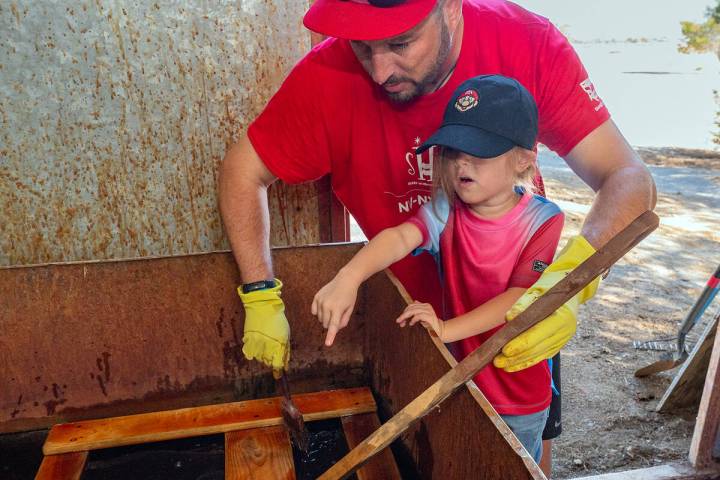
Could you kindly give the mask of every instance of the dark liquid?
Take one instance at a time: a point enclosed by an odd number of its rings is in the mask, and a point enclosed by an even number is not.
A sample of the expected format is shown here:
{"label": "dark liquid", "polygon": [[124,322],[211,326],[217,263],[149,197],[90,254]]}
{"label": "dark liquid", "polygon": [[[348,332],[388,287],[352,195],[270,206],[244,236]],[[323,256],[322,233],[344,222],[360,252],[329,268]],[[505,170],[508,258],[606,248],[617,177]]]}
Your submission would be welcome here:
{"label": "dark liquid", "polygon": [[[314,480],[344,456],[349,450],[343,433],[341,424],[339,419],[328,420],[305,423],[309,434],[309,446],[308,451],[305,455],[293,446],[293,454],[297,480]],[[352,479],[356,478],[353,474]]]}
{"label": "dark liquid", "polygon": [[213,480],[224,480],[224,435],[211,435],[177,440],[106,449],[91,451],[81,480],[125,480],[129,479],[158,480],[172,479]]}

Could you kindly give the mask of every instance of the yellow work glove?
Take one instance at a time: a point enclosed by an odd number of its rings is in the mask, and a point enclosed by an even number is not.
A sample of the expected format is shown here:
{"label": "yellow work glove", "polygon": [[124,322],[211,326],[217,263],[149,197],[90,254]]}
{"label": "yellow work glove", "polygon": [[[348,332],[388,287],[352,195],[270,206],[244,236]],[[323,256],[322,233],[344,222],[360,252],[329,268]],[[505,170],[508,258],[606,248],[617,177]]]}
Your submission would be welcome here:
{"label": "yellow work glove", "polygon": [[[497,367],[509,372],[519,371],[534,365],[557,354],[560,350],[572,337],[576,330],[576,319],[578,306],[591,298],[596,292],[600,278],[598,277],[555,312],[505,345],[501,353],[496,356],[493,363]],[[595,250],[584,237],[579,235],[571,238],[552,264],[547,267],[535,284],[530,287],[511,308],[506,315],[506,320],[511,321],[527,308],[537,299],[562,279],[571,271],[593,254]]]}
{"label": "yellow work glove", "polygon": [[276,372],[286,368],[290,357],[290,346],[289,342],[290,330],[285,314],[285,306],[280,297],[282,284],[279,280],[275,278],[276,286],[272,288],[243,293],[241,288],[237,289],[245,309],[245,316],[242,354],[249,360],[255,359],[273,368]]}

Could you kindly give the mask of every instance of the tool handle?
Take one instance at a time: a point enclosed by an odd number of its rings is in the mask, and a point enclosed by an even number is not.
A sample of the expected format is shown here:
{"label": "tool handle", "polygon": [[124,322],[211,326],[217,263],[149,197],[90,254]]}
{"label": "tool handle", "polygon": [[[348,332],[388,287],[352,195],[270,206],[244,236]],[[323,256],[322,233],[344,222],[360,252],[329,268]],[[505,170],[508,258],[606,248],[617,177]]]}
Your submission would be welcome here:
{"label": "tool handle", "polygon": [[703,291],[682,323],[678,333],[678,353],[681,357],[685,351],[685,342],[686,336],[702,316],[705,311],[717,294],[720,289],[720,265],[708,281]]}
{"label": "tool handle", "polygon": [[320,476],[318,480],[333,480],[346,478],[353,473],[372,457],[386,447],[412,424],[424,416],[468,381],[494,358],[508,342],[527,329],[546,318],[611,266],[659,225],[659,218],[652,211],[646,211],[595,253],[539,298],[520,314],[413,400],[399,412],[359,444],[337,463]]}

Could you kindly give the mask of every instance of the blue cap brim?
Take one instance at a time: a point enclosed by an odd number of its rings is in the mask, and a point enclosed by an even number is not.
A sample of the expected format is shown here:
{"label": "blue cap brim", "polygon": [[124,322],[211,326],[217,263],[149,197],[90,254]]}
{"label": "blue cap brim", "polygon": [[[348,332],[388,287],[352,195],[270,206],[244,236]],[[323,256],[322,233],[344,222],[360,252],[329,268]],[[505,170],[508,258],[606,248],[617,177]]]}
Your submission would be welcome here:
{"label": "blue cap brim", "polygon": [[464,152],[473,156],[483,158],[493,158],[501,155],[507,152],[516,146],[515,143],[503,137],[472,126],[453,124],[448,125],[444,125],[438,130],[416,150],[416,153],[421,153],[436,145],[447,147]]}

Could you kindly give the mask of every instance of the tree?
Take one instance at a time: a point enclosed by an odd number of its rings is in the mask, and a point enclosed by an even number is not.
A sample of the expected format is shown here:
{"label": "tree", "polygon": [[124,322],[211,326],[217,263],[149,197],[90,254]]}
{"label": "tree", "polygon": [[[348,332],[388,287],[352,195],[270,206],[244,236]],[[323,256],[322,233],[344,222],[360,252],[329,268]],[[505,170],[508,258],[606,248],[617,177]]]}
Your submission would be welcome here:
{"label": "tree", "polygon": [[[683,53],[697,53],[714,52],[720,61],[720,0],[716,0],[717,4],[713,7],[711,6],[706,9],[705,18],[705,22],[701,23],[697,23],[686,21],[681,21],[681,29],[684,39],[684,43],[678,46],[678,50]],[[717,145],[720,145],[720,129],[714,134],[713,142]],[[720,110],[716,115],[715,125],[720,128]],[[716,89],[714,93],[716,103],[720,104],[720,94]]]}
{"label": "tree", "polygon": [[678,50],[683,53],[695,53],[714,52],[720,60],[720,0],[716,0],[717,4],[706,9],[705,18],[705,22],[701,23],[696,23],[688,21],[681,21],[681,29],[684,39],[684,43],[678,46]]}

